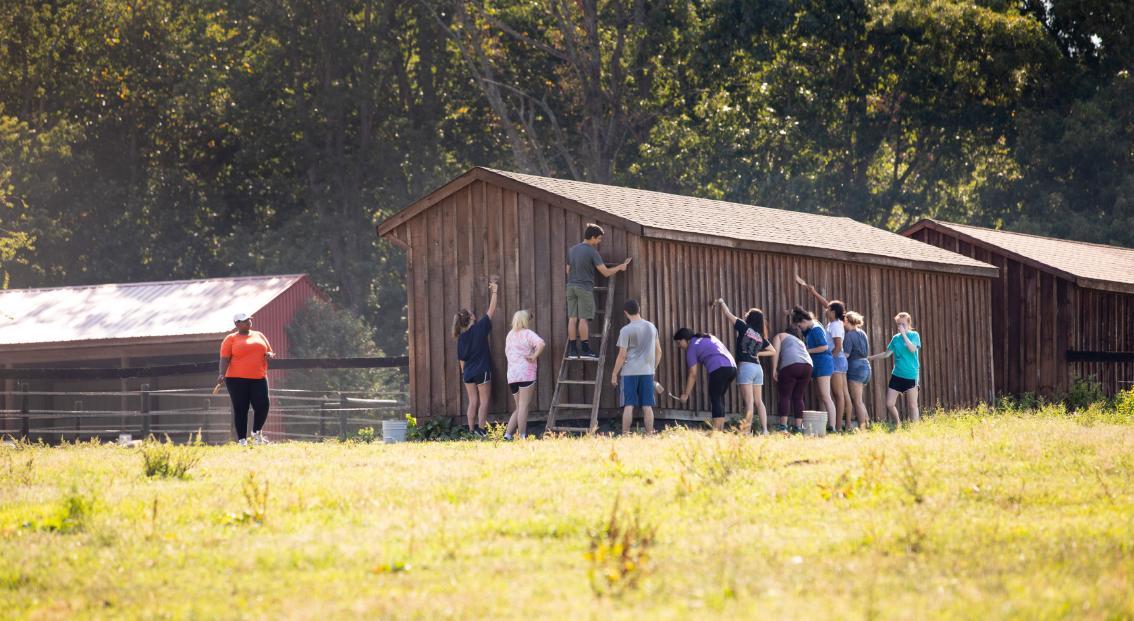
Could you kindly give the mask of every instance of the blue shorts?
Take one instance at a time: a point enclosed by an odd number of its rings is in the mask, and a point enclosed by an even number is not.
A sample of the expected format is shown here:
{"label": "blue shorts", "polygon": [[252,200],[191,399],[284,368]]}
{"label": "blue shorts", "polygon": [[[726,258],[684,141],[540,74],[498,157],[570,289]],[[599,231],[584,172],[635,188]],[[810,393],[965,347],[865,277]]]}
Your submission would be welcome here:
{"label": "blue shorts", "polygon": [[643,375],[621,376],[621,383],[620,400],[622,406],[653,407],[655,403],[654,382],[654,375]]}
{"label": "blue shorts", "polygon": [[837,357],[833,356],[833,365],[834,363],[833,372],[836,373],[848,373],[848,362],[846,356],[842,355]]}
{"label": "blue shorts", "polygon": [[865,359],[857,359],[849,362],[848,366],[847,377],[848,381],[860,384],[867,384],[872,374],[870,363]]}
{"label": "blue shorts", "polygon": [[738,364],[738,374],[737,385],[751,385],[762,386],[764,382],[764,373],[761,365],[757,363],[747,362],[742,362]]}
{"label": "blue shorts", "polygon": [[831,355],[817,355],[812,357],[813,363],[812,378],[825,377],[830,377],[834,372],[834,364]]}

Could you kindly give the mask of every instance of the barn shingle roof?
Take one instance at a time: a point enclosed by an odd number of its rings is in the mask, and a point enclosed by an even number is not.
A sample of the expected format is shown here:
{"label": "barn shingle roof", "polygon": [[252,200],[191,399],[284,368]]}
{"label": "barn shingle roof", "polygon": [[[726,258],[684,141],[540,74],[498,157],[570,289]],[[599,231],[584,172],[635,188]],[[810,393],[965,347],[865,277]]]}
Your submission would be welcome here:
{"label": "barn shingle roof", "polygon": [[411,205],[382,224],[378,233],[385,235],[398,225],[473,180],[480,178],[490,182],[511,181],[638,225],[644,237],[685,239],[702,243],[740,246],[768,251],[820,256],[867,263],[873,258],[880,258],[890,265],[995,276],[996,268],[983,262],[847,218],[793,211],[609,185],[567,180],[485,168],[474,168],[460,178]]}
{"label": "barn shingle roof", "polygon": [[305,277],[301,274],[291,275],[241,277],[28,289],[0,290],[0,346],[161,337],[215,336],[231,330],[233,313],[240,312],[254,314]]}
{"label": "barn shingle roof", "polygon": [[847,218],[770,208],[667,193],[492,170],[497,174],[533,186],[652,229],[673,231],[756,242],[765,242],[806,248],[819,248],[865,255],[888,257],[948,265],[991,267],[983,262]]}
{"label": "barn shingle roof", "polygon": [[1134,287],[1134,249],[1107,245],[1088,243],[933,220],[926,220],[911,227],[910,231],[932,225],[949,230],[993,248],[1003,250],[1048,268],[1052,271],[1081,281],[1081,285],[1089,287],[1098,283],[1110,283],[1126,287]]}

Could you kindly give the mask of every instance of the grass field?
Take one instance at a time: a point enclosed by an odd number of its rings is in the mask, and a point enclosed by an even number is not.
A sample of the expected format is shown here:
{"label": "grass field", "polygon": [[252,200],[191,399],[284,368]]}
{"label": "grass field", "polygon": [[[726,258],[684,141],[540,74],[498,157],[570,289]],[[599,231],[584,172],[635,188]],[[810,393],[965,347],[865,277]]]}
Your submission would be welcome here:
{"label": "grass field", "polygon": [[1134,419],[1111,414],[1070,415],[1052,411],[939,415],[910,429],[817,439],[669,431],[656,438],[566,438],[506,443],[493,441],[401,444],[283,444],[264,447],[192,447],[178,450],[199,461],[184,478],[145,476],[141,450],[95,445],[0,448],[0,616],[14,618],[283,618],[514,619],[845,618],[1064,618],[1115,619],[1134,618]]}

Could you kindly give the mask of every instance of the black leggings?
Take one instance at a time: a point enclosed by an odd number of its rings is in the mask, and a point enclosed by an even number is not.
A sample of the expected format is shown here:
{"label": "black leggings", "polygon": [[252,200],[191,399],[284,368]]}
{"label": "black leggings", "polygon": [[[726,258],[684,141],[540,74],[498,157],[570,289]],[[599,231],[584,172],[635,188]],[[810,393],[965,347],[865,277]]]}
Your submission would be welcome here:
{"label": "black leggings", "polygon": [[786,418],[792,413],[796,419],[801,419],[804,406],[804,396],[807,385],[810,381],[813,367],[805,363],[796,363],[780,368],[777,375],[778,405],[778,413],[780,417]]}
{"label": "black leggings", "polygon": [[234,420],[237,435],[239,439],[246,439],[247,435],[248,412],[250,404],[254,411],[253,433],[261,431],[266,421],[269,410],[269,398],[268,383],[266,378],[252,379],[228,377],[225,381],[233,406]]}
{"label": "black leggings", "polygon": [[708,387],[711,404],[713,418],[722,418],[725,416],[724,405],[724,397],[737,375],[737,371],[736,367],[721,367],[708,374]]}

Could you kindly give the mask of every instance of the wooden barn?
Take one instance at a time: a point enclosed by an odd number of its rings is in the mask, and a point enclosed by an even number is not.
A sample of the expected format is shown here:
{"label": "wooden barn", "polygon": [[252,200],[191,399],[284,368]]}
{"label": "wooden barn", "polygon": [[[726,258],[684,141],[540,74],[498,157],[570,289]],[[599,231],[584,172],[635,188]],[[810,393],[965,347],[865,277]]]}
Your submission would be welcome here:
{"label": "wooden barn", "polygon": [[[324,296],[306,275],[298,274],[28,289],[0,290],[0,365],[7,369],[42,368],[122,368],[192,362],[216,362],[223,337],[232,330],[232,316],[236,311],[254,314],[254,329],[265,333],[279,357],[288,356],[287,328],[296,312],[311,299]],[[139,390],[143,384],[153,391],[209,387],[216,381],[216,372],[123,380],[29,379],[28,389],[39,394],[31,399],[31,410],[71,410],[81,398],[81,409],[92,411],[130,411],[138,406],[124,397],[94,396],[72,396],[65,393]],[[16,381],[7,378],[3,384],[3,410],[11,413],[19,408]],[[16,416],[0,416],[0,435],[18,430]],[[172,397],[155,396],[152,407],[185,407]],[[169,420],[194,428],[202,423],[196,415],[186,415],[183,421],[174,416]],[[74,426],[69,419],[42,423],[40,427]],[[278,419],[269,418],[268,432],[281,432]],[[269,371],[269,378],[278,386],[279,372]],[[100,420],[92,418],[92,428]]]}
{"label": "wooden barn", "polygon": [[924,219],[903,232],[908,237],[998,266],[1000,275],[993,283],[991,312],[987,320],[993,327],[996,391],[1016,395],[1027,393],[1053,398],[1064,396],[1077,378],[1095,378],[1109,395],[1134,385],[1134,249],[1078,242]]}
{"label": "wooden barn", "polygon": [[[775,330],[786,325],[784,310],[799,302],[819,312],[819,307],[792,279],[796,271],[832,298],[842,299],[865,315],[872,349],[883,348],[892,334],[892,316],[902,310],[912,313],[923,338],[923,404],[957,406],[992,400],[991,327],[986,320],[995,268],[983,262],[847,219],[475,167],[382,222],[377,233],[407,251],[407,273],[411,407],[418,416],[463,416],[465,399],[450,328],[453,315],[464,306],[483,314],[487,305],[489,276],[500,276],[500,308],[491,339],[495,369],[491,413],[503,416],[509,409],[503,345],[513,311],[524,308],[534,311],[534,328],[550,344],[540,364],[535,415],[547,414],[566,342],[565,295],[565,252],[580,240],[586,223],[600,223],[607,233],[599,249],[607,263],[633,257],[632,269],[617,276],[611,340],[625,322],[620,307],[627,294],[641,302],[644,316],[659,327],[664,351],[658,379],[668,387],[678,387],[686,373],[671,335],[680,325],[714,333],[731,346],[732,330],[709,302],[722,295],[738,314],[753,305],[765,309]],[[662,399],[662,415],[699,419],[708,408],[703,377],[688,406]],[[876,416],[882,413],[889,361],[879,363],[867,402]],[[616,412],[616,394],[608,384],[601,399],[605,416]],[[775,390],[765,390],[764,401],[774,412]],[[739,412],[739,394],[730,395],[730,412]],[[611,345],[606,369],[611,370],[616,349]]]}

